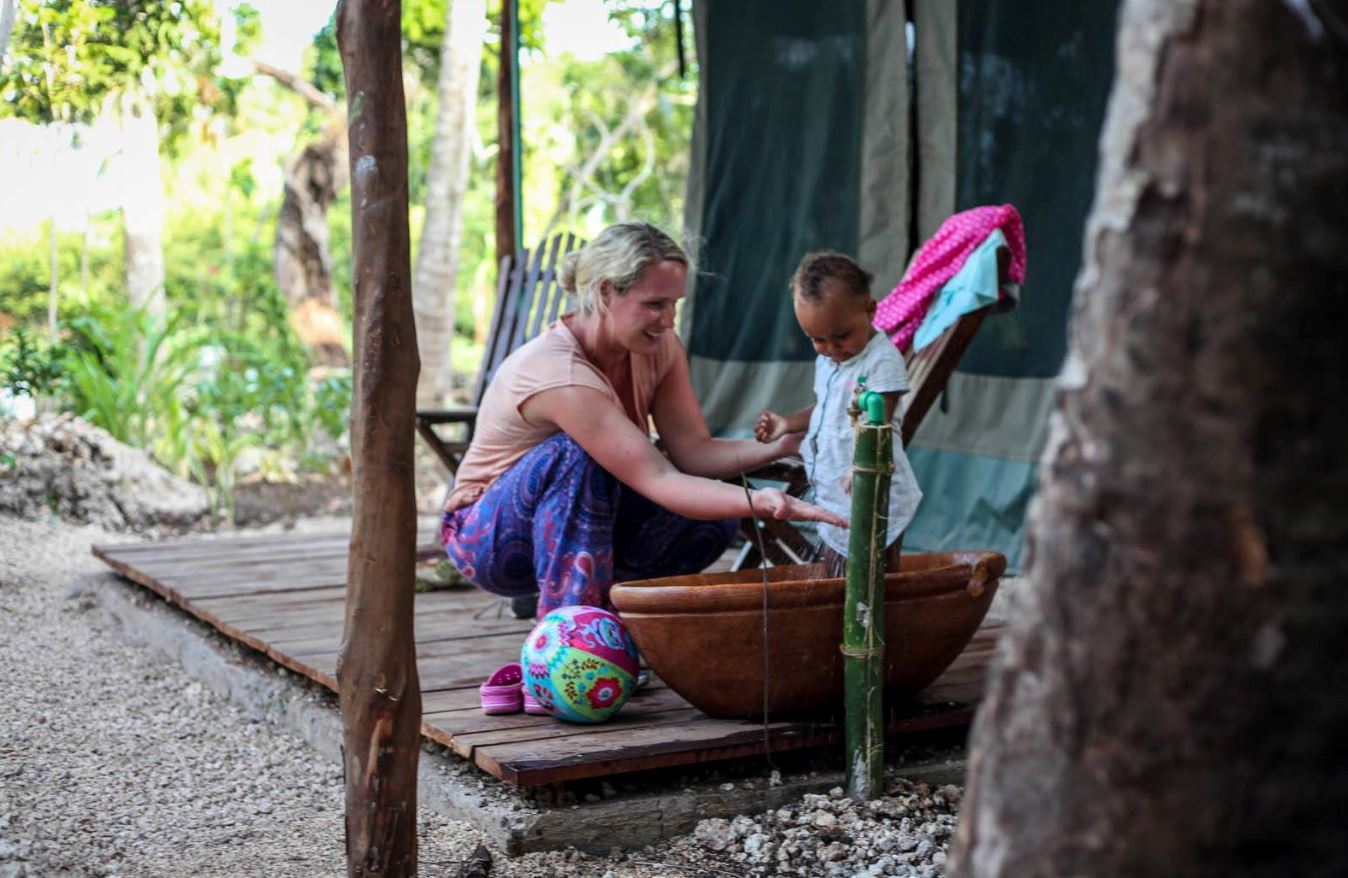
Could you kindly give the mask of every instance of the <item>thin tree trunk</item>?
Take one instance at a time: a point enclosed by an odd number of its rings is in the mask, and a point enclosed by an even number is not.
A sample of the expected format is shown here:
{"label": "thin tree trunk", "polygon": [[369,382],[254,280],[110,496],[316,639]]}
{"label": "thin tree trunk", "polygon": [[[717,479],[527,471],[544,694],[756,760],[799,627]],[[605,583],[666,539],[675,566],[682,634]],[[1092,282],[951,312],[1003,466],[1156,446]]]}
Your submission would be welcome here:
{"label": "thin tree trunk", "polygon": [[17,12],[17,0],[0,0],[0,69],[3,69],[9,43]]}
{"label": "thin tree trunk", "polygon": [[92,217],[86,209],[81,247],[80,268],[80,278],[82,295],[87,302],[90,290],[90,254],[92,242]]}
{"label": "thin tree trunk", "polygon": [[49,282],[48,325],[49,337],[54,340],[57,334],[57,318],[59,294],[59,252],[55,212],[49,218]]}
{"label": "thin tree trunk", "polygon": [[455,320],[455,290],[459,268],[464,204],[469,169],[471,128],[474,124],[482,46],[486,28],[486,0],[450,0],[443,39],[437,88],[438,106],[436,128],[428,167],[425,217],[413,281],[413,300],[420,353],[427,364],[418,385],[418,407],[434,407],[442,404],[451,390],[453,373],[450,356]]}
{"label": "thin tree trunk", "polygon": [[163,252],[164,198],[160,173],[158,123],[149,97],[139,92],[122,97],[121,118],[124,136],[123,171],[125,183],[123,202],[124,260],[128,300],[133,308],[142,308],[152,315],[162,316],[164,312],[164,287],[165,273]]}
{"label": "thin tree trunk", "polygon": [[413,876],[417,870],[417,771],[421,709],[413,630],[415,514],[413,476],[415,388],[419,366],[410,290],[410,249],[407,216],[407,136],[401,60],[399,0],[342,0],[336,10],[337,32],[348,96],[355,305],[353,332],[356,363],[351,425],[354,504],[344,634],[337,670],[343,725],[348,876]]}
{"label": "thin tree trunk", "polygon": [[969,782],[952,862],[954,875],[1328,875],[1348,873],[1343,818],[1348,802],[1348,706],[1340,687],[1348,671],[1347,631],[1348,459],[1344,457],[1348,264],[1348,3],[1265,3],[1258,0],[1129,0],[1121,18],[1119,73],[1102,142],[1102,164],[1072,325],[1072,336],[1029,530],[1030,568],[972,736]]}
{"label": "thin tree trunk", "polygon": [[500,14],[500,42],[497,85],[497,161],[495,215],[496,266],[500,266],[505,256],[512,256],[521,244],[516,238],[516,199],[514,174],[513,111],[514,78],[518,75],[514,62],[514,42],[509,6],[512,0],[502,0]]}

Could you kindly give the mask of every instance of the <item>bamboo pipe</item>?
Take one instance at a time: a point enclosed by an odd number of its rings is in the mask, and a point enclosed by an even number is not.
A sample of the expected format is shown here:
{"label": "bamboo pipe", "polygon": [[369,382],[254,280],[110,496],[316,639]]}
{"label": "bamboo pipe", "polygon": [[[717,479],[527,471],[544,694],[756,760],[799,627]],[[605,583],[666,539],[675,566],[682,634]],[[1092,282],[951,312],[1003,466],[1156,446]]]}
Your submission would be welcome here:
{"label": "bamboo pipe", "polygon": [[843,642],[845,699],[845,733],[848,795],[857,800],[875,799],[883,792],[884,740],[883,692],[884,688],[885,552],[888,527],[888,499],[893,462],[891,425],[885,421],[883,397],[876,392],[861,391],[852,415],[856,437],[852,473],[852,508],[846,571]]}

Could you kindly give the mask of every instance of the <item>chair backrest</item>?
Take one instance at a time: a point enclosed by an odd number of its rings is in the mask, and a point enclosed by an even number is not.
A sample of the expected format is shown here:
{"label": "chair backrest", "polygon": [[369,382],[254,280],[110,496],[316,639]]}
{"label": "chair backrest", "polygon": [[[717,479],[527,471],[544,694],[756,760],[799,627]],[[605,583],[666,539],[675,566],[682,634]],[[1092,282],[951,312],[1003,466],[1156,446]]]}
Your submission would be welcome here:
{"label": "chair backrest", "polygon": [[479,405],[486,388],[500,365],[511,352],[537,335],[563,311],[565,293],[557,279],[557,268],[561,257],[583,245],[583,241],[568,233],[559,233],[532,250],[526,248],[503,258],[499,267],[497,297],[492,323],[473,395],[473,404]]}
{"label": "chair backrest", "polygon": [[[994,303],[964,315],[953,325],[920,351],[910,352],[906,358],[910,390],[902,399],[903,411],[901,430],[901,443],[907,446],[930,408],[944,391],[951,376],[987,316],[999,307]],[[1009,253],[1004,247],[998,251],[999,285],[1008,284]]]}

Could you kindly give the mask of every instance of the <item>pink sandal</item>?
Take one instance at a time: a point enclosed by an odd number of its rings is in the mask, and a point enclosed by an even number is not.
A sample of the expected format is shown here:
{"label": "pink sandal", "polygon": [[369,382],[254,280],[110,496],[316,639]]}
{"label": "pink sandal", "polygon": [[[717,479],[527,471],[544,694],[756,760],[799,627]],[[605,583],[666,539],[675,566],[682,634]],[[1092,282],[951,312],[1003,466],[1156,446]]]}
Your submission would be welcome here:
{"label": "pink sandal", "polygon": [[539,702],[532,696],[527,687],[522,687],[522,693],[523,709],[525,713],[530,715],[545,716],[550,715],[550,712]]}
{"label": "pink sandal", "polygon": [[525,705],[522,689],[522,669],[519,663],[511,662],[497,669],[479,688],[482,712],[489,715],[507,714],[519,712]]}

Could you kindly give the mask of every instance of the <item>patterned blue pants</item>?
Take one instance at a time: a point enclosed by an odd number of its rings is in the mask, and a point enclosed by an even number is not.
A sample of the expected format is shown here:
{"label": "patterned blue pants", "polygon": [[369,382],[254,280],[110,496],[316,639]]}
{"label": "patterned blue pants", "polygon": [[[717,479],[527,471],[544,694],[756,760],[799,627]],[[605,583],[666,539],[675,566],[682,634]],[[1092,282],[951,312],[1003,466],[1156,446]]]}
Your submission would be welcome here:
{"label": "patterned blue pants", "polygon": [[696,521],[667,511],[626,486],[601,467],[571,437],[559,432],[535,447],[487,489],[475,503],[445,515],[440,535],[450,560],[466,578],[485,591],[512,598],[539,593],[538,618],[559,606],[586,605],[610,608],[608,596],[612,583],[700,572],[722,555],[736,531],[737,521]]}

